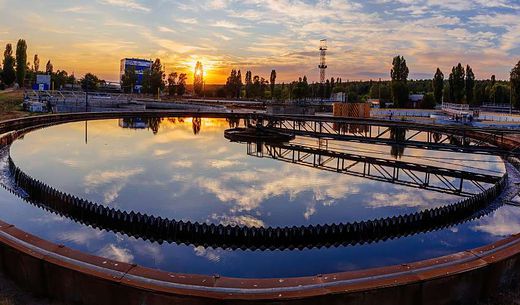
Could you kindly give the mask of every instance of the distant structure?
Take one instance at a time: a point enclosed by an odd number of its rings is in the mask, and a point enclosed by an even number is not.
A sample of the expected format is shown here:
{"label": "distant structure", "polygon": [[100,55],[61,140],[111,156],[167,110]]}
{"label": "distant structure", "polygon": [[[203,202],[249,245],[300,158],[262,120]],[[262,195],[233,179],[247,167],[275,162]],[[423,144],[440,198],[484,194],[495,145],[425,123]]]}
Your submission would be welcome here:
{"label": "distant structure", "polygon": [[137,76],[137,81],[134,88],[133,92],[141,92],[142,86],[143,74],[145,70],[150,70],[153,63],[151,60],[132,58],[125,58],[121,59],[120,66],[120,83],[122,78],[122,77],[127,69],[134,68]]}
{"label": "distant structure", "polygon": [[320,84],[324,84],[326,80],[326,67],[327,69],[326,61],[327,41],[326,39],[322,39],[321,41],[320,39],[320,46],[319,51],[320,49],[320,63],[318,67],[320,70]]}

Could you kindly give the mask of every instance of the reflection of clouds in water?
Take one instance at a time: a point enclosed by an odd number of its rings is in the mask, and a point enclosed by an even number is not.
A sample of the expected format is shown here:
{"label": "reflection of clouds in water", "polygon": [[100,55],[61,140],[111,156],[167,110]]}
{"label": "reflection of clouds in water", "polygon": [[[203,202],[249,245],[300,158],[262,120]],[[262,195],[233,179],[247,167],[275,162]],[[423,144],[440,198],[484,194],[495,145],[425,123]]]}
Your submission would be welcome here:
{"label": "reflection of clouds in water", "polygon": [[375,208],[392,207],[410,207],[412,208],[417,207],[426,208],[432,206],[436,206],[454,199],[453,195],[430,192],[408,192],[406,187],[399,187],[398,189],[399,193],[394,194],[382,193],[373,193],[371,199],[367,201],[368,206]]}
{"label": "reflection of clouds in water", "polygon": [[205,248],[201,246],[197,246],[199,247],[195,247],[194,250],[196,256],[203,257],[210,261],[215,262],[215,263],[220,261],[221,258],[219,254],[218,255],[218,250],[208,249]]}
{"label": "reflection of clouds in water", "polygon": [[133,176],[135,176],[144,172],[144,168],[135,168],[133,169],[115,170],[99,171],[95,171],[85,176],[84,180],[85,192],[87,194],[93,191],[98,188],[108,184],[108,189],[105,190],[104,195],[104,203],[109,204],[113,202],[119,195],[119,193]]}
{"label": "reflection of clouds in water", "polygon": [[156,149],[153,152],[153,154],[155,157],[159,157],[167,155],[172,153],[174,151],[172,150],[160,149]]}
{"label": "reflection of clouds in water", "polygon": [[97,255],[110,259],[117,261],[128,263],[132,262],[134,260],[134,256],[129,249],[119,247],[113,244],[108,244],[97,252]]}
{"label": "reflection of clouds in water", "polygon": [[304,214],[304,218],[307,220],[309,220],[311,216],[315,214],[316,213],[316,209],[314,205],[313,206],[309,206],[307,207],[305,212]]}
{"label": "reflection of clouds in water", "polygon": [[520,233],[520,208],[516,207],[508,206],[503,206],[497,210],[492,214],[477,221],[477,225],[473,226],[472,229],[476,231],[484,232],[496,236],[508,236],[514,234]]}
{"label": "reflection of clouds in water", "polygon": [[230,160],[210,160],[209,162],[209,166],[214,167],[212,168],[220,169],[232,167],[242,165],[244,165],[244,163],[238,161]]}
{"label": "reflection of clouds in water", "polygon": [[[326,201],[326,205],[331,205],[330,200],[340,199],[350,194],[359,193],[359,188],[357,184],[361,184],[365,182],[343,175],[329,174],[324,176],[322,172],[313,169],[301,168],[288,165],[284,165],[283,167],[276,169],[259,170],[255,172],[247,171],[228,173],[221,176],[218,180],[204,177],[195,178],[195,182],[203,189],[210,193],[212,193],[221,201],[225,203],[231,202],[236,204],[231,210],[231,212],[243,211],[249,211],[259,207],[260,203],[272,197],[284,195],[288,195],[292,202],[300,193],[307,191],[312,191],[316,200],[322,203]],[[248,182],[246,184],[239,182]]]}
{"label": "reflection of clouds in water", "polygon": [[78,168],[80,166],[81,162],[80,160],[68,159],[62,159],[57,161],[69,167],[74,168]]}
{"label": "reflection of clouds in water", "polygon": [[66,222],[70,221],[68,218],[51,213],[47,213],[39,217],[30,218],[30,221],[37,223],[44,224],[60,222]]}
{"label": "reflection of clouds in water", "polygon": [[75,243],[79,245],[88,245],[91,241],[96,240],[100,240],[105,236],[105,232],[100,230],[84,227],[78,230],[65,232],[61,232],[57,234],[57,239],[61,241],[67,242],[71,242]]}
{"label": "reflection of clouds in water", "polygon": [[193,162],[190,160],[180,160],[172,162],[171,161],[171,165],[175,168],[191,168],[193,166]]}
{"label": "reflection of clouds in water", "polygon": [[134,247],[133,248],[135,253],[139,255],[139,256],[143,256],[152,258],[156,264],[160,264],[164,261],[164,257],[165,258],[160,245],[156,244],[148,243],[149,242],[145,243],[136,243]]}
{"label": "reflection of clouds in water", "polygon": [[233,216],[223,215],[218,215],[214,213],[211,217],[212,223],[216,222],[225,226],[229,225],[234,226],[256,227],[258,228],[266,226],[263,221],[254,217],[250,215]]}

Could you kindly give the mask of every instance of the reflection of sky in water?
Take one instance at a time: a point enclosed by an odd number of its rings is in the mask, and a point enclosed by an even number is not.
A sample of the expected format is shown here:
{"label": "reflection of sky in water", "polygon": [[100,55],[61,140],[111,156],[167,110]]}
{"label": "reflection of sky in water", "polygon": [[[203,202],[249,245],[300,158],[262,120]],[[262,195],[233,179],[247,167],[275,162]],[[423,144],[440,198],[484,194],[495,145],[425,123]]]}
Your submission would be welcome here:
{"label": "reflection of sky in water", "polygon": [[[207,219],[214,222],[260,225],[283,225],[287,222],[306,223],[369,218],[416,210],[458,199],[451,196],[316,170],[273,160],[247,157],[245,145],[226,143],[221,134],[227,122],[203,121],[201,133],[194,137],[191,124],[162,124],[157,135],[153,136],[150,130],[133,130],[117,128],[117,121],[89,122],[88,146],[84,142],[84,122],[53,127],[30,134],[13,146],[13,156],[17,164],[37,178],[44,178],[50,184],[66,191],[124,209],[137,209],[157,215],[175,218]],[[483,218],[447,229],[373,244],[298,251],[236,251],[170,244],[158,244],[88,227],[49,213],[28,204],[0,188],[0,205],[3,220],[43,238],[84,251],[118,260],[171,271],[245,277],[249,276],[266,277],[312,275],[408,262],[447,254],[479,246],[520,231],[520,208],[506,206]],[[434,157],[453,156],[484,161],[493,159],[485,156],[470,156],[406,149],[402,158],[411,158],[413,162],[436,165],[434,161],[415,158],[418,152]],[[496,163],[478,162],[477,167],[494,170],[504,170]],[[389,154],[389,147],[352,145],[350,149],[379,149]],[[461,166],[476,164],[460,162]]]}
{"label": "reflection of sky in water", "polygon": [[[88,143],[85,143],[85,122],[56,126],[33,132],[12,146],[12,156],[16,163],[29,174],[59,189],[90,200],[128,211],[132,210],[174,219],[255,226],[281,226],[356,221],[412,212],[458,200],[456,196],[402,186],[330,172],[270,159],[248,156],[246,145],[227,142],[222,133],[230,125],[223,119],[203,119],[200,133],[195,135],[192,120],[163,119],[155,135],[150,129],[137,129],[119,128],[117,120],[95,121],[88,123]],[[475,162],[460,162],[461,158],[475,159],[483,161],[497,161],[489,156],[469,156],[451,153],[406,149],[400,160],[474,171]],[[389,146],[382,146],[328,141],[328,149],[392,159]],[[479,162],[478,167],[485,170],[499,170],[498,163]],[[316,146],[317,140],[298,138],[295,143]],[[447,161],[448,157],[457,161]]]}

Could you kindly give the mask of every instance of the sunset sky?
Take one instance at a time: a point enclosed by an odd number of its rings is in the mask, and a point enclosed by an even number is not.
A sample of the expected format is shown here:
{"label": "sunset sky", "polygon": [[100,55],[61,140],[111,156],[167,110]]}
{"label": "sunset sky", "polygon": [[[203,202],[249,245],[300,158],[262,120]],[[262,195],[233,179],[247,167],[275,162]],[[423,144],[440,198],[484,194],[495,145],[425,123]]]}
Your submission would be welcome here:
{"label": "sunset sky", "polygon": [[190,82],[196,60],[204,63],[207,83],[224,83],[231,68],[251,71],[268,79],[271,69],[277,69],[279,82],[292,80],[306,74],[310,81],[318,81],[319,39],[327,38],[329,47],[327,76],[353,80],[382,78],[388,79],[392,57],[400,53],[407,59],[411,78],[431,78],[438,65],[447,76],[451,67],[459,62],[472,65],[477,78],[488,78],[492,73],[501,79],[508,78],[509,71],[520,58],[520,0],[317,0],[182,0],[0,0],[0,42],[2,46],[9,42],[15,44],[18,38],[27,39],[30,62],[35,52],[40,55],[42,67],[50,58],[56,69],[63,69],[80,76],[87,72],[92,72],[107,80],[118,80],[119,60],[124,57],[159,58],[166,64],[166,71],[190,72]]}

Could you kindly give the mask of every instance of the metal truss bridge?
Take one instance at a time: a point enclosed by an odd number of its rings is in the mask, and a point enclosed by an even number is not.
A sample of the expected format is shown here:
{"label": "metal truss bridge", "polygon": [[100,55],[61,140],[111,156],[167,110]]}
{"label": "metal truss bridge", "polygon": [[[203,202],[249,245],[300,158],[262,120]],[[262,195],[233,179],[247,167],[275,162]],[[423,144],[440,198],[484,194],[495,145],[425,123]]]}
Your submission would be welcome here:
{"label": "metal truss bridge", "polygon": [[250,122],[258,128],[263,128],[279,132],[314,138],[339,140],[382,145],[400,145],[412,148],[471,153],[499,155],[505,156],[510,155],[520,155],[520,148],[516,146],[509,150],[499,148],[492,143],[499,145],[507,141],[507,135],[512,132],[501,129],[470,128],[466,126],[444,126],[386,121],[349,119],[341,118],[313,116],[304,116],[300,117],[290,116],[279,116],[257,115]]}

